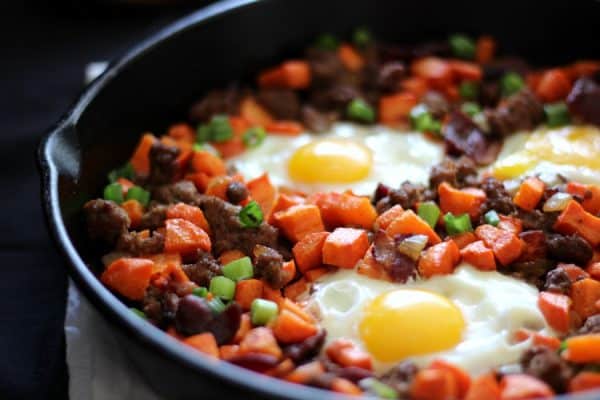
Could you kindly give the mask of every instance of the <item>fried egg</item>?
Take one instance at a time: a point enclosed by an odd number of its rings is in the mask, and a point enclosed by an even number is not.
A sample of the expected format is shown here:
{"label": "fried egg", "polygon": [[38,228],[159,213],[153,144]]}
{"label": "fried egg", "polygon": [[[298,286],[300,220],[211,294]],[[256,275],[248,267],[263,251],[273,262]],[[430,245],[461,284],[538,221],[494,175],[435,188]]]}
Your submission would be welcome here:
{"label": "fried egg", "polygon": [[306,133],[294,137],[269,134],[261,145],[229,160],[239,171],[243,171],[247,179],[252,179],[267,171],[274,185],[289,187],[308,193],[320,191],[344,191],[350,189],[356,194],[370,195],[380,182],[396,187],[403,181],[408,180],[417,183],[427,183],[431,166],[440,162],[444,155],[443,142],[431,140],[419,132],[399,132],[380,125],[368,127],[350,123],[341,122],[333,125],[330,132],[318,135]]}
{"label": "fried egg", "polygon": [[553,334],[537,306],[538,292],[536,288],[522,281],[494,272],[483,272],[463,263],[450,275],[441,275],[425,280],[410,281],[405,284],[370,279],[351,270],[341,270],[323,277],[315,283],[314,289],[305,302],[307,309],[317,316],[321,325],[328,332],[327,340],[332,341],[339,338],[349,338],[373,357],[376,371],[383,372],[399,362],[409,359],[424,367],[434,359],[441,358],[456,364],[473,374],[479,374],[494,367],[517,362],[521,354],[532,344],[528,341],[516,343],[512,340],[515,330],[526,328],[545,334]]}

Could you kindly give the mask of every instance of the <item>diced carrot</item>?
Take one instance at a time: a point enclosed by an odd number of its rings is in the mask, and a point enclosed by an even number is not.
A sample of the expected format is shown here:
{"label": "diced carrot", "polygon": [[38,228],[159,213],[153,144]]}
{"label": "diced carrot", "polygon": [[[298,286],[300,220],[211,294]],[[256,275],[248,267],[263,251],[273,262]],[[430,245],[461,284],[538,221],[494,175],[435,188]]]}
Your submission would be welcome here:
{"label": "diced carrot", "polygon": [[211,143],[212,145],[218,152],[223,158],[229,158],[234,157],[244,152],[246,148],[241,137],[235,137],[223,142],[215,142]]}
{"label": "diced carrot", "polygon": [[417,76],[426,79],[429,85],[437,89],[443,89],[451,84],[453,80],[453,71],[448,61],[435,57],[425,57],[414,61],[411,66],[411,72]]}
{"label": "diced carrot", "polygon": [[351,193],[321,192],[313,195],[308,198],[306,202],[315,204],[319,208],[324,223],[329,230],[340,226],[361,227],[365,229],[371,229],[377,216],[377,212],[367,197],[357,196]]}
{"label": "diced carrot", "polygon": [[586,185],[576,182],[569,182],[566,187],[566,191],[570,194],[578,196],[583,200],[581,204],[584,209],[588,212],[594,215],[598,214],[600,211],[600,186],[596,185]]}
{"label": "diced carrot", "polygon": [[277,196],[277,190],[271,182],[268,173],[264,173],[258,177],[247,182],[246,185],[252,199],[258,203],[266,219],[270,216],[272,210]]}
{"label": "diced carrot", "polygon": [[274,214],[274,225],[281,229],[283,234],[290,240],[295,243],[301,240],[307,235],[311,233],[320,232],[324,231],[325,229],[321,216],[319,208],[311,204],[304,204],[291,207],[286,210],[280,211]]}
{"label": "diced carrot", "polygon": [[453,364],[442,359],[435,359],[429,366],[429,368],[449,371],[454,377],[457,383],[458,391],[458,398],[461,399],[465,396],[471,384],[471,379],[468,373],[461,368]]}
{"label": "diced carrot", "polygon": [[581,268],[573,264],[559,263],[556,267],[563,270],[567,275],[572,283],[581,279],[589,278],[589,274]]}
{"label": "diced carrot", "polygon": [[331,269],[324,267],[319,267],[321,268],[317,268],[306,271],[304,274],[305,279],[309,282],[313,282],[317,280],[321,277],[331,272]]}
{"label": "diced carrot", "polygon": [[569,361],[576,363],[596,363],[600,362],[600,333],[592,333],[583,335],[573,336],[566,339],[566,350],[562,354],[563,357]]}
{"label": "diced carrot", "polygon": [[237,282],[236,286],[235,297],[235,301],[241,306],[243,310],[249,310],[253,301],[258,298],[262,297],[263,291],[263,282],[258,279],[248,279]]}
{"label": "diced carrot", "polygon": [[199,207],[194,206],[183,203],[178,203],[168,207],[166,215],[167,219],[173,219],[178,218],[186,220],[191,222],[209,234],[210,234],[210,228],[208,223],[202,211]]}
{"label": "diced carrot", "polygon": [[127,196],[126,195],[130,188],[131,188],[136,185],[131,181],[128,179],[121,177],[120,177],[115,181],[121,185],[122,191],[123,196]]}
{"label": "diced carrot", "polygon": [[589,275],[591,277],[596,280],[600,281],[600,262],[596,262],[594,263],[590,263],[588,267],[587,266],[586,271]]}
{"label": "diced carrot", "polygon": [[600,61],[596,60],[582,60],[574,63],[564,69],[565,72],[572,81],[584,76],[591,76],[598,71],[600,71]]}
{"label": "diced carrot", "polygon": [[519,258],[523,250],[523,241],[517,236],[511,232],[499,229],[491,225],[484,224],[476,228],[475,234],[479,239],[484,241],[485,245],[492,249],[496,257],[504,267]]}
{"label": "diced carrot", "polygon": [[315,323],[314,317],[307,312],[296,302],[289,298],[284,298],[280,304],[281,310],[287,310],[291,312],[299,317],[305,321],[309,323]]}
{"label": "diced carrot", "polygon": [[557,68],[551,69],[544,72],[537,86],[535,93],[543,102],[553,102],[564,99],[569,94],[572,85],[567,75],[564,70]]}
{"label": "diced carrot", "polygon": [[149,154],[150,150],[153,145],[157,140],[155,136],[150,133],[145,133],[141,138],[134,152],[130,162],[134,170],[138,174],[143,175],[147,175],[150,171],[150,165]]}
{"label": "diced carrot", "polygon": [[280,289],[274,289],[269,286],[270,285],[264,284],[262,298],[272,301],[278,304],[282,302],[284,298],[282,294]]}
{"label": "diced carrot", "polygon": [[309,64],[307,62],[298,60],[291,60],[283,63],[278,66],[262,72],[258,78],[258,83],[260,87],[298,89],[305,89],[311,84],[311,72]]}
{"label": "diced carrot", "polygon": [[370,355],[359,348],[356,344],[349,340],[341,338],[343,339],[337,339],[328,345],[325,350],[328,357],[337,364],[343,367],[356,367],[371,371],[373,367],[372,363],[372,359]]}
{"label": "diced carrot", "polygon": [[410,398],[417,400],[451,400],[458,399],[458,385],[453,374],[447,370],[426,368],[418,372],[414,378],[410,388]]}
{"label": "diced carrot", "polygon": [[199,192],[203,193],[205,192],[209,182],[212,178],[206,174],[204,173],[189,173],[191,174],[186,174],[183,179],[187,181],[191,181],[195,186]]}
{"label": "diced carrot", "polygon": [[287,310],[282,310],[276,319],[273,325],[273,332],[278,341],[282,343],[298,343],[317,333],[318,329],[314,323],[310,323],[304,320],[299,316]]}
{"label": "diced carrot", "polygon": [[286,358],[280,362],[277,366],[271,369],[264,372],[265,375],[281,378],[286,376],[290,374],[294,370],[295,366],[293,360]]}
{"label": "diced carrot", "polygon": [[373,279],[377,279],[390,281],[389,275],[385,270],[383,266],[374,259],[372,248],[374,247],[371,245],[368,249],[363,259],[358,263],[357,268],[357,273],[363,275],[367,276]]}
{"label": "diced carrot", "polygon": [[300,295],[308,290],[308,285],[305,279],[302,278],[284,288],[284,293],[285,297],[294,300]]}
{"label": "diced carrot", "polygon": [[359,396],[363,393],[359,386],[358,386],[351,381],[347,379],[339,377],[332,378],[330,390],[334,392],[340,393],[351,396]]}
{"label": "diced carrot", "polygon": [[376,232],[380,230],[386,230],[390,223],[401,214],[403,213],[404,209],[399,205],[395,205],[389,209],[378,216],[375,221],[372,229]]}
{"label": "diced carrot", "polygon": [[482,36],[477,39],[476,46],[475,59],[477,63],[482,64],[486,64],[490,62],[494,57],[496,49],[496,42],[492,37],[488,36]]}
{"label": "diced carrot", "polygon": [[471,218],[477,218],[480,213],[480,207],[485,202],[486,198],[485,192],[479,189],[471,188],[462,189],[462,190],[454,188],[446,182],[444,182],[438,186],[439,202],[443,214],[450,212],[455,215],[460,215],[465,213],[469,214]]}
{"label": "diced carrot", "polygon": [[102,274],[101,281],[106,285],[123,296],[132,300],[142,300],[145,294],[146,289],[150,283],[150,279],[153,273],[153,269],[154,263],[150,260],[142,258],[120,258],[110,264]]}
{"label": "diced carrot", "polygon": [[449,64],[453,74],[454,78],[460,81],[464,80],[473,81],[480,81],[483,75],[482,68],[478,65],[474,63],[460,60],[450,60]]}
{"label": "diced carrot", "polygon": [[246,312],[246,313],[241,314],[240,325],[232,341],[233,343],[238,344],[241,342],[246,335],[252,328],[251,318],[249,313]]}
{"label": "diced carrot", "polygon": [[291,373],[284,378],[286,380],[295,383],[301,384],[309,382],[313,379],[321,375],[325,372],[325,368],[321,362],[317,360],[299,366]]}
{"label": "diced carrot", "polygon": [[573,310],[584,319],[599,312],[600,312],[596,307],[596,303],[600,298],[600,281],[589,278],[584,278],[571,284],[570,296],[573,302]]}
{"label": "diced carrot", "polygon": [[452,240],[456,243],[460,250],[464,248],[468,245],[478,240],[477,238],[473,232],[467,232],[469,231],[458,234],[452,236]]}
{"label": "diced carrot", "polygon": [[122,203],[121,206],[127,213],[129,217],[130,221],[130,227],[134,229],[138,227],[141,221],[144,212],[144,208],[140,202],[134,199],[130,199]]}
{"label": "diced carrot", "polygon": [[242,340],[239,345],[239,354],[242,355],[252,353],[257,353],[273,355],[274,357],[279,358],[282,356],[282,351],[277,342],[270,328],[262,327],[257,327],[249,331]]}
{"label": "diced carrot", "polygon": [[538,307],[544,316],[547,322],[551,327],[559,332],[564,333],[569,332],[570,322],[570,318],[569,314],[572,301],[568,296],[562,294],[543,291],[539,293],[538,302]]}
{"label": "diced carrot", "polygon": [[523,400],[543,398],[550,398],[554,396],[553,390],[544,382],[532,376],[524,374],[511,374],[503,376],[500,383],[501,400]]}
{"label": "diced carrot", "polygon": [[229,345],[224,345],[220,346],[219,351],[219,357],[224,360],[227,360],[239,355],[239,345],[233,344]]}
{"label": "diced carrot", "polygon": [[404,91],[399,93],[380,97],[379,102],[379,121],[384,124],[394,125],[400,122],[406,122],[411,110],[418,103],[417,96],[413,93],[408,91]]}
{"label": "diced carrot", "polygon": [[521,328],[514,333],[514,340],[517,342],[521,342],[532,338],[532,342],[534,345],[547,347],[552,350],[559,350],[561,342],[558,338],[541,334],[540,333],[523,328]]}
{"label": "diced carrot", "polygon": [[457,101],[460,99],[460,92],[458,86],[458,85],[453,83],[449,85],[442,89],[441,90],[442,94],[443,93],[447,100],[452,102]]}
{"label": "diced carrot", "polygon": [[295,195],[278,192],[273,206],[270,214],[269,223],[273,224],[273,216],[276,212],[286,210],[291,207],[297,205],[306,203],[303,197]]}
{"label": "diced carrot", "polygon": [[307,235],[295,244],[292,250],[298,269],[304,274],[311,269],[320,267],[322,264],[322,257],[323,245],[326,239],[329,235],[329,232],[314,232]]}
{"label": "diced carrot", "polygon": [[240,104],[240,113],[241,117],[248,121],[252,125],[256,125],[265,127],[273,121],[273,118],[268,111],[253,98],[249,96],[243,99]]}
{"label": "diced carrot", "polygon": [[224,200],[227,200],[226,192],[228,187],[234,180],[231,176],[223,175],[219,176],[216,176],[209,179],[206,189],[205,194],[217,197]]}
{"label": "diced carrot", "polygon": [[215,176],[224,175],[226,174],[226,168],[225,164],[222,159],[210,152],[201,150],[202,151],[194,151],[191,162],[191,165],[194,171],[204,173],[211,177]]}
{"label": "diced carrot", "polygon": [[419,259],[418,265],[418,269],[421,276],[427,278],[436,275],[451,274],[460,260],[460,255],[458,247],[453,240],[448,240],[429,247]]}
{"label": "diced carrot", "polygon": [[219,349],[217,343],[213,334],[209,332],[198,334],[183,339],[183,343],[211,357],[215,358],[219,358]]}
{"label": "diced carrot", "polygon": [[429,244],[437,244],[441,242],[441,240],[437,233],[422,219],[415,214],[412,210],[406,210],[390,223],[386,231],[389,236],[393,237],[398,234],[422,234],[427,236]]}
{"label": "diced carrot", "polygon": [[205,251],[211,251],[211,242],[207,233],[199,227],[193,223],[183,219],[178,218],[174,219],[167,219],[165,223],[166,227],[165,242],[165,252],[174,252],[183,254],[187,254],[196,250],[201,249]]}
{"label": "diced carrot", "polygon": [[363,258],[369,246],[367,232],[361,229],[349,228],[336,228],[325,240],[322,250],[322,260],[324,264],[330,265],[342,268],[354,268],[357,262]]}
{"label": "diced carrot", "polygon": [[522,231],[522,221],[518,218],[512,216],[508,216],[499,214],[500,221],[497,226],[500,229],[514,233],[515,235],[519,235]]}
{"label": "diced carrot", "polygon": [[190,281],[182,268],[182,260],[180,254],[176,253],[161,253],[148,256],[147,258],[153,261],[154,265],[153,270],[153,274],[151,281],[154,286],[161,287],[166,287],[171,282],[185,283]]}
{"label": "diced carrot", "polygon": [[586,240],[594,247],[598,246],[600,243],[600,217],[597,217],[585,211],[581,205],[576,200],[571,200],[559,216],[553,228],[556,231],[563,234],[570,234],[577,233]]}
{"label": "diced carrot", "polygon": [[343,44],[338,47],[337,55],[344,67],[350,71],[356,72],[362,69],[365,63],[365,61],[361,55],[351,46],[347,44]]}
{"label": "diced carrot", "polygon": [[529,71],[525,76],[525,82],[528,88],[535,93],[540,82],[543,74],[543,72],[537,71]]}
{"label": "diced carrot", "polygon": [[239,250],[233,249],[231,250],[227,250],[220,254],[219,258],[219,262],[223,265],[225,265],[231,262],[244,257],[245,255],[244,253]]}
{"label": "diced carrot", "polygon": [[414,95],[416,99],[420,99],[429,89],[427,81],[423,78],[415,76],[411,76],[401,81],[401,87],[403,91],[408,92]]}
{"label": "diced carrot", "polygon": [[464,262],[468,263],[481,270],[486,271],[491,271],[496,270],[496,264],[494,254],[492,250],[486,246],[482,240],[479,240],[468,245],[459,251]]}
{"label": "diced carrot", "polygon": [[296,121],[288,120],[277,120],[271,122],[265,126],[265,130],[269,133],[274,134],[289,136],[296,136],[300,134],[305,130],[304,126],[300,123]]}
{"label": "diced carrot", "polygon": [[193,128],[189,124],[185,123],[178,123],[170,126],[167,133],[169,136],[178,141],[181,141],[189,143],[195,143],[195,132]]}
{"label": "diced carrot", "polygon": [[545,189],[545,183],[536,177],[529,177],[523,181],[513,199],[513,202],[522,209],[526,211],[531,211],[536,208],[537,205],[541,199]]}
{"label": "diced carrot", "polygon": [[592,390],[596,389],[600,389],[600,372],[586,371],[581,371],[569,381],[568,392],[579,392]]}
{"label": "diced carrot", "polygon": [[286,285],[290,282],[295,278],[297,269],[296,270],[296,265],[293,259],[284,262],[281,268],[282,274],[282,285]]}
{"label": "diced carrot", "polygon": [[494,372],[484,374],[480,375],[472,380],[471,384],[463,400],[500,400],[500,388]]}

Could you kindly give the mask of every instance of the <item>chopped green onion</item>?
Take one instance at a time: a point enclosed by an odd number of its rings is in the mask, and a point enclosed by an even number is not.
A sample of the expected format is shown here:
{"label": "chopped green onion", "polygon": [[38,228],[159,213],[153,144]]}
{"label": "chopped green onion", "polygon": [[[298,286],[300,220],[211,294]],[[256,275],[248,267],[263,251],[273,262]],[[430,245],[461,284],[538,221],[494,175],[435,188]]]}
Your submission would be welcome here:
{"label": "chopped green onion", "polygon": [[373,40],[373,39],[372,35],[370,31],[364,27],[360,27],[355,30],[353,34],[353,42],[357,47],[362,48],[363,48],[370,44]]}
{"label": "chopped green onion", "polygon": [[214,297],[214,298],[209,301],[208,300],[208,305],[211,310],[214,314],[219,314],[224,311],[227,307],[219,297]]}
{"label": "chopped green onion", "polygon": [[245,146],[251,148],[258,147],[264,140],[266,136],[266,133],[263,127],[254,127],[249,129],[243,134],[242,139]]}
{"label": "chopped green onion", "polygon": [[192,294],[196,295],[196,296],[205,298],[206,297],[208,293],[208,289],[205,287],[197,287],[192,290]]}
{"label": "chopped green onion", "polygon": [[126,163],[126,164],[109,172],[108,179],[111,183],[116,181],[119,178],[123,178],[131,180],[135,177],[135,172],[131,163]]}
{"label": "chopped green onion", "polygon": [[263,221],[263,214],[261,209],[257,202],[253,200],[249,202],[246,206],[242,208],[239,214],[239,220],[243,227],[248,228],[254,228],[260,226]]}
{"label": "chopped green onion", "polygon": [[436,226],[441,212],[439,208],[435,202],[431,201],[427,201],[420,204],[418,208],[418,216],[428,223],[427,224],[433,228]]}
{"label": "chopped green onion", "polygon": [[368,392],[373,394],[379,398],[388,399],[397,399],[398,395],[397,391],[390,386],[382,382],[375,378],[366,378],[359,381],[359,387]]}
{"label": "chopped green onion", "polygon": [[147,318],[146,314],[142,311],[134,307],[131,307],[130,310],[131,311],[138,316],[143,319],[147,319]]}
{"label": "chopped green onion", "polygon": [[192,147],[192,150],[195,152],[204,151],[205,149],[204,145],[201,143],[194,143]]}
{"label": "chopped green onion", "polygon": [[477,114],[481,112],[481,108],[480,107],[477,103],[473,102],[466,102],[461,105],[461,111],[466,114],[472,117]]}
{"label": "chopped green onion", "polygon": [[201,144],[207,142],[211,140],[211,129],[210,125],[206,124],[202,124],[197,127],[196,142],[197,144]]}
{"label": "chopped green onion", "polygon": [[278,306],[275,302],[263,299],[258,298],[252,301],[250,313],[251,315],[251,321],[253,325],[266,325],[273,319],[277,316],[278,310]]}
{"label": "chopped green onion", "polygon": [[150,200],[150,192],[145,190],[142,188],[138,186],[132,186],[127,192],[125,199],[128,200],[132,200],[130,199],[136,200],[145,207],[146,206],[147,206]]}
{"label": "chopped green onion", "polygon": [[467,213],[457,216],[455,216],[451,213],[447,213],[444,217],[446,232],[450,235],[455,235],[474,230],[472,228],[470,217]]}
{"label": "chopped green onion", "polygon": [[227,300],[233,299],[235,292],[236,287],[236,283],[232,280],[224,276],[216,276],[211,279],[209,287],[209,291],[216,297]]}
{"label": "chopped green onion", "polygon": [[114,202],[118,204],[122,203],[124,199],[123,197],[122,188],[121,184],[115,182],[108,185],[104,188],[103,196],[105,200],[109,200]]}
{"label": "chopped green onion", "polygon": [[368,103],[361,99],[355,98],[348,104],[346,112],[347,116],[352,119],[360,122],[371,123],[375,121],[375,112],[373,108]]}
{"label": "chopped green onion", "polygon": [[222,271],[224,276],[234,281],[237,281],[253,277],[254,273],[252,263],[249,257],[243,257],[233,261],[223,266]]}
{"label": "chopped green onion", "polygon": [[559,103],[548,104],[544,105],[544,111],[546,116],[547,122],[548,127],[559,127],[570,123],[570,116],[569,111],[567,105],[563,102],[557,102]]}
{"label": "chopped green onion", "polygon": [[476,45],[473,39],[463,34],[455,34],[449,37],[449,42],[452,52],[455,56],[459,58],[471,60],[475,58]]}
{"label": "chopped green onion", "polygon": [[479,89],[478,83],[474,81],[464,81],[460,84],[459,89],[459,93],[462,98],[468,100],[473,100],[477,98]]}
{"label": "chopped green onion", "polygon": [[500,82],[502,94],[504,97],[509,96],[519,91],[523,88],[525,84],[522,78],[518,73],[510,72],[503,75]]}
{"label": "chopped green onion", "polygon": [[439,134],[441,130],[441,123],[435,119],[433,117],[429,112],[422,112],[412,119],[414,129],[420,132],[427,132],[432,133]]}
{"label": "chopped green onion", "polygon": [[558,350],[559,353],[561,353],[566,350],[567,350],[568,347],[567,342],[568,341],[564,340],[560,343],[560,346]]}
{"label": "chopped green onion", "polygon": [[494,210],[490,210],[484,215],[484,219],[486,223],[493,226],[497,226],[500,222],[500,219],[498,213]]}
{"label": "chopped green onion", "polygon": [[218,142],[225,142],[233,137],[233,130],[230,123],[228,115],[215,115],[208,123],[199,125],[197,129],[196,142],[201,144],[209,141]]}
{"label": "chopped green onion", "polygon": [[317,38],[315,42],[315,47],[316,47],[322,50],[327,50],[332,51],[337,49],[339,45],[339,42],[337,38],[331,34],[326,33],[319,36]]}

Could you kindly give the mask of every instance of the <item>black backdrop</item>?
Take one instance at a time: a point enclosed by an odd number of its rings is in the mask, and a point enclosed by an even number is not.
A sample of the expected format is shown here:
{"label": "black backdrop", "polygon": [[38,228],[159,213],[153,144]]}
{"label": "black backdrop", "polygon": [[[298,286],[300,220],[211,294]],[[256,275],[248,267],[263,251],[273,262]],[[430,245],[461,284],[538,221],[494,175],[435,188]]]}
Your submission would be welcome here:
{"label": "black backdrop", "polygon": [[40,205],[38,173],[35,167],[35,150],[41,136],[66,110],[82,88],[84,67],[90,61],[114,59],[124,53],[132,44],[204,2],[167,7],[161,6],[126,6],[112,1],[55,1],[3,2],[3,7],[10,2],[15,9],[0,13],[2,24],[0,67],[0,222],[0,399],[67,399],[68,386],[63,327],[66,301],[67,279],[64,267],[47,234]]}

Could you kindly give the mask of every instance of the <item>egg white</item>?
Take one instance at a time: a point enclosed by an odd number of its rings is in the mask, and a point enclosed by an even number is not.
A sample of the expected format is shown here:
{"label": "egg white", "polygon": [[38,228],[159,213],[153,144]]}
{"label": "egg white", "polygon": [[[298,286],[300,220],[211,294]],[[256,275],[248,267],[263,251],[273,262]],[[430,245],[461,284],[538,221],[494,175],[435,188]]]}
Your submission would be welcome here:
{"label": "egg white", "polygon": [[[341,270],[323,277],[315,283],[313,292],[305,300],[306,308],[318,318],[322,327],[327,329],[327,342],[340,338],[351,339],[366,351],[366,347],[360,338],[359,327],[364,307],[380,294],[395,289],[419,289],[429,291],[445,297],[455,304],[463,314],[465,326],[461,342],[453,348],[446,351],[408,358],[420,366],[425,366],[436,358],[444,359],[460,366],[472,374],[477,375],[492,368],[518,361],[522,353],[531,345],[530,340],[515,344],[511,337],[518,328],[526,328],[550,335],[554,333],[547,323],[537,306],[538,290],[525,282],[494,272],[483,272],[463,263],[450,275],[439,275],[426,280],[411,281],[405,284],[398,284],[369,278],[358,274],[353,270]],[[385,371],[397,363],[375,362],[377,372]],[[402,340],[402,333],[398,332],[398,340]]]}

